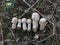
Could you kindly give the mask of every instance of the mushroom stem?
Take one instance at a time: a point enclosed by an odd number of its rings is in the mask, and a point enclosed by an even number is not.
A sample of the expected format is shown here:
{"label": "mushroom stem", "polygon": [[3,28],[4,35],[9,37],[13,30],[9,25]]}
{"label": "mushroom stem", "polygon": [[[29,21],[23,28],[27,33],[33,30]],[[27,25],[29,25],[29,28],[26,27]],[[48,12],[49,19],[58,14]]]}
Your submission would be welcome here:
{"label": "mushroom stem", "polygon": [[27,19],[28,29],[29,32],[31,29],[31,19]]}
{"label": "mushroom stem", "polygon": [[33,22],[33,32],[36,32],[38,27],[38,23],[34,21]]}
{"label": "mushroom stem", "polygon": [[17,27],[21,28],[21,23],[18,23]]}
{"label": "mushroom stem", "polygon": [[18,19],[18,20],[17,28],[20,29],[21,27],[21,22],[22,24],[21,19]]}
{"label": "mushroom stem", "polygon": [[12,27],[12,29],[15,29],[16,27],[16,23],[14,24],[13,22]]}
{"label": "mushroom stem", "polygon": [[38,23],[35,21],[33,21],[33,28],[36,29],[38,28]]}
{"label": "mushroom stem", "polygon": [[23,23],[23,30],[27,30],[26,23]]}
{"label": "mushroom stem", "polygon": [[32,30],[31,29],[31,24],[28,24],[28,31]]}

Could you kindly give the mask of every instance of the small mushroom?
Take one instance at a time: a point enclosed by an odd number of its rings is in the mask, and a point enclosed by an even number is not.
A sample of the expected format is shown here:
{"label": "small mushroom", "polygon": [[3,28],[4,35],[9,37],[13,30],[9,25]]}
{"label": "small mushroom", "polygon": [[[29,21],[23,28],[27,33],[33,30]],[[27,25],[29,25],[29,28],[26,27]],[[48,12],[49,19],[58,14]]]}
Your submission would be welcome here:
{"label": "small mushroom", "polygon": [[33,14],[32,12],[32,17],[31,17],[33,21],[33,32],[36,32],[38,27],[38,22],[40,17],[38,13],[34,12]]}
{"label": "small mushroom", "polygon": [[23,20],[19,19],[18,20],[17,28],[20,29],[21,29],[21,25],[22,21]]}
{"label": "small mushroom", "polygon": [[44,30],[45,27],[47,23],[47,19],[45,18],[41,18],[39,22],[40,26],[40,30]]}
{"label": "small mushroom", "polygon": [[26,18],[22,18],[23,27],[23,31],[26,31],[27,30],[27,26],[26,25],[27,21]]}
{"label": "small mushroom", "polygon": [[15,17],[13,17],[12,20],[12,29],[15,29],[16,27],[16,26],[18,19]]}
{"label": "small mushroom", "polygon": [[29,32],[31,29],[31,19],[27,19],[28,29]]}

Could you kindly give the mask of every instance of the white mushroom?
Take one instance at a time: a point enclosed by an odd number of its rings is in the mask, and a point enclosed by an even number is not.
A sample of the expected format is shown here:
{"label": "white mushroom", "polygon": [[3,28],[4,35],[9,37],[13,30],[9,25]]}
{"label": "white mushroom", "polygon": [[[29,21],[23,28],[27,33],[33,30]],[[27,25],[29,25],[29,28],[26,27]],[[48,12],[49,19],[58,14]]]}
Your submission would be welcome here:
{"label": "white mushroom", "polygon": [[22,18],[23,27],[23,31],[26,31],[27,30],[27,26],[26,25],[27,21],[26,18]]}
{"label": "white mushroom", "polygon": [[28,29],[29,32],[31,29],[31,19],[27,19]]}
{"label": "white mushroom", "polygon": [[33,14],[32,12],[32,17],[31,17],[33,21],[33,31],[36,32],[38,27],[38,22],[40,17],[38,13],[34,12]]}
{"label": "white mushroom", "polygon": [[15,29],[16,28],[17,20],[19,20],[15,17],[13,17],[12,20],[12,29]]}
{"label": "white mushroom", "polygon": [[18,19],[18,22],[17,27],[20,28],[21,28],[21,26],[22,20],[20,19]]}
{"label": "white mushroom", "polygon": [[45,18],[41,18],[39,22],[40,26],[40,30],[44,30],[45,27],[47,23],[47,19]]}

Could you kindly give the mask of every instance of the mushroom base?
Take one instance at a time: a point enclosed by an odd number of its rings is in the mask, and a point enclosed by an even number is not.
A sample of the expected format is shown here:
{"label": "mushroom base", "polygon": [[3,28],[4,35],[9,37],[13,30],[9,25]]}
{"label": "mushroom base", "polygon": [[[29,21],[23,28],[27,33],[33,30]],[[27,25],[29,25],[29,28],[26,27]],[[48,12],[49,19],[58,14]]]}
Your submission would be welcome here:
{"label": "mushroom base", "polygon": [[33,28],[33,30],[31,31],[35,32],[38,30]]}

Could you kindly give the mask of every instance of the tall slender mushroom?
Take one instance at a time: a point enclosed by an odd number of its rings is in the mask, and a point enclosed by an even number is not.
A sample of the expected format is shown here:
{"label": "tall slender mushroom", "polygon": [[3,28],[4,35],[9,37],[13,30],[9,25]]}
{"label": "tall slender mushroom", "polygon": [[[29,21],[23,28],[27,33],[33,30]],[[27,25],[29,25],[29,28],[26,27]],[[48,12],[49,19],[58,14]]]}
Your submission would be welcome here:
{"label": "tall slender mushroom", "polygon": [[12,29],[15,29],[16,27],[16,26],[18,19],[15,17],[13,17],[12,20]]}
{"label": "tall slender mushroom", "polygon": [[40,26],[40,30],[44,30],[45,27],[47,23],[47,19],[45,18],[41,18],[39,22]]}
{"label": "tall slender mushroom", "polygon": [[31,19],[27,19],[28,29],[29,32],[31,29]]}
{"label": "tall slender mushroom", "polygon": [[32,17],[31,17],[33,21],[33,32],[36,32],[38,27],[38,22],[40,17],[38,13],[37,12],[33,12],[35,13],[32,13]]}
{"label": "tall slender mushroom", "polygon": [[22,18],[23,27],[23,31],[26,31],[27,30],[27,26],[26,25],[27,21],[26,18]]}
{"label": "tall slender mushroom", "polygon": [[21,25],[22,21],[23,20],[19,19],[18,20],[17,28],[20,29],[21,29]]}

